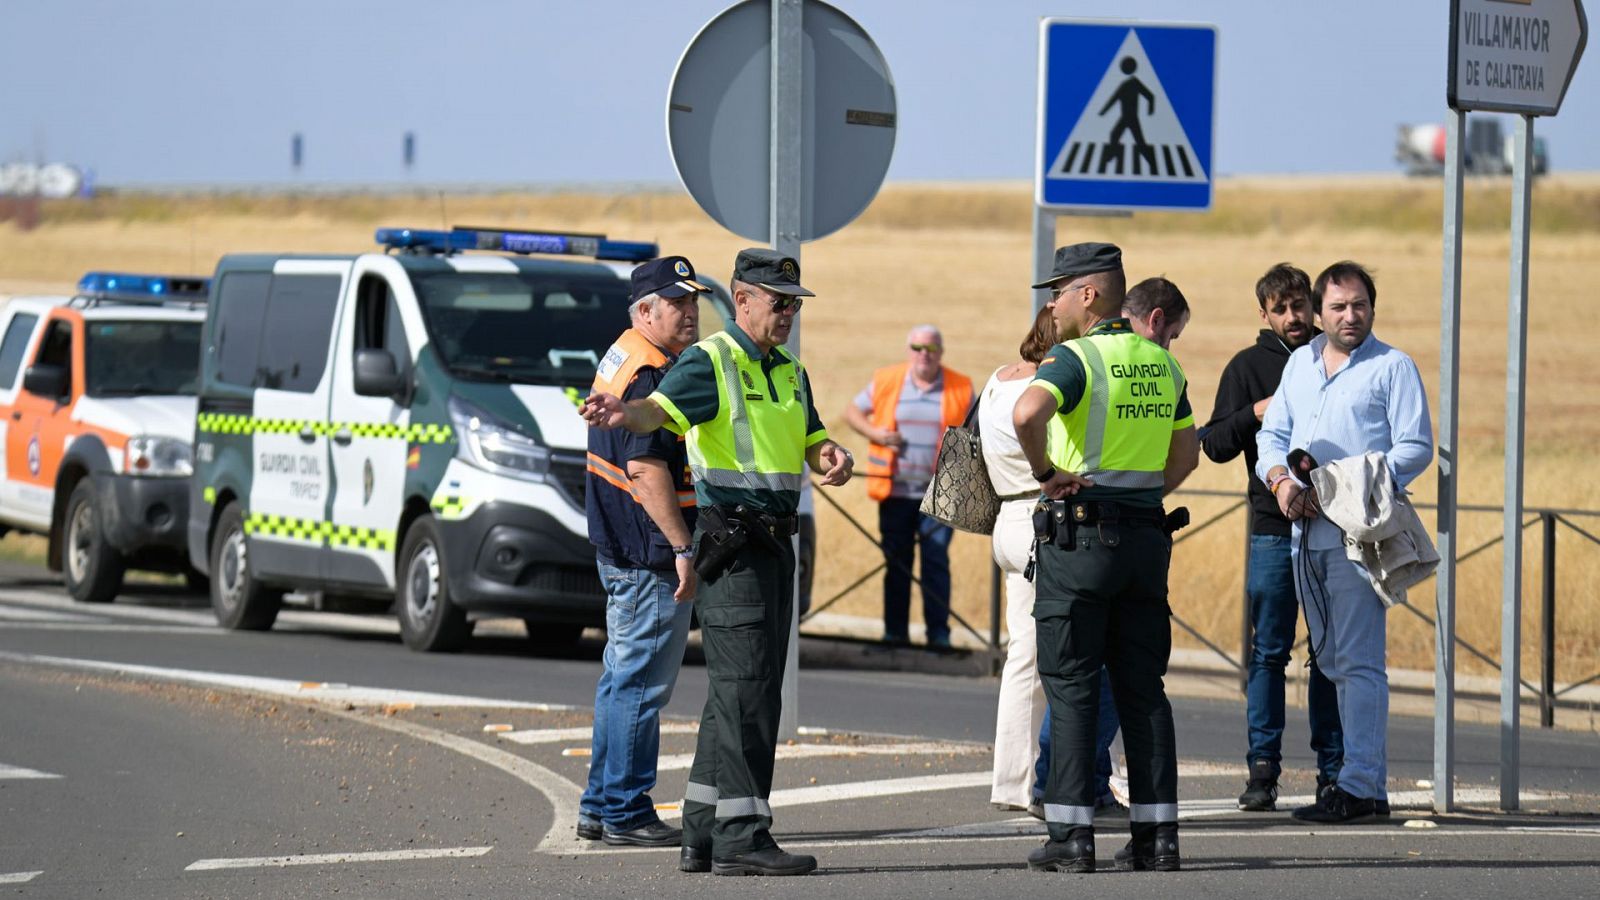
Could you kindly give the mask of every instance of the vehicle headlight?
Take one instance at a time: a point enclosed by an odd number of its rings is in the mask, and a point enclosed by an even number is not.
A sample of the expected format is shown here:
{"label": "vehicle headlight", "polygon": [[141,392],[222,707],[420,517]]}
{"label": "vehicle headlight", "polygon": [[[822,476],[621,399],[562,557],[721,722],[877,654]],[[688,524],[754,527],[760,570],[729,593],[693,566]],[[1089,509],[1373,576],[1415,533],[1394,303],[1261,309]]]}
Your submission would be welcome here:
{"label": "vehicle headlight", "polygon": [[512,425],[457,397],[451,397],[447,406],[458,437],[458,457],[470,464],[486,470],[534,481],[545,481],[550,471],[551,452],[535,439],[519,431]]}
{"label": "vehicle headlight", "polygon": [[125,469],[128,474],[147,476],[176,477],[189,477],[193,471],[193,456],[190,442],[178,438],[142,435],[132,437],[127,441],[125,457]]}

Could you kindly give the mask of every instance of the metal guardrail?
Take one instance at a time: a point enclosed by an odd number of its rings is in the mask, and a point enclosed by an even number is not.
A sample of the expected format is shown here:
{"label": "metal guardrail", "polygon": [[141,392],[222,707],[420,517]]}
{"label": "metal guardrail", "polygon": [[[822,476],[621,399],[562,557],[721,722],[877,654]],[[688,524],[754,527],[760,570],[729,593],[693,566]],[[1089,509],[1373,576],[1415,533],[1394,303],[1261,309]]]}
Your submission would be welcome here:
{"label": "metal guardrail", "polygon": [[[1522,524],[1523,531],[1540,523],[1543,541],[1540,646],[1541,671],[1538,687],[1522,679],[1521,686],[1538,697],[1541,727],[1553,728],[1555,708],[1560,697],[1586,685],[1600,681],[1600,671],[1557,689],[1555,683],[1556,655],[1555,647],[1557,534],[1560,525],[1593,544],[1600,545],[1600,537],[1572,520],[1583,518],[1600,519],[1600,510],[1545,508],[1529,508],[1531,515]],[[1240,693],[1246,692],[1253,634],[1247,594],[1242,601],[1240,652],[1236,658],[1173,612],[1172,621],[1240,674]],[[1250,523],[1248,501],[1235,491],[1179,489],[1174,496],[1225,498],[1236,501],[1199,523],[1183,530],[1174,539],[1175,546],[1219,524],[1240,510],[1244,510],[1244,565],[1248,566]],[[1002,581],[999,566],[991,566],[990,627],[986,636],[952,609],[948,613],[963,628],[992,651],[1000,650]],[[819,604],[814,605],[802,619],[803,623],[869,582],[886,569],[888,563],[882,561]],[[823,499],[881,553],[882,546],[874,535],[825,491],[815,490],[814,495]],[[1500,663],[1484,651],[1457,636],[1455,644],[1499,672]],[[1491,539],[1458,556],[1457,563],[1464,562],[1503,542],[1503,535]],[[1504,514],[1501,507],[1458,504],[1457,511]],[[1435,620],[1408,602],[1401,607],[1434,628]],[[908,569],[905,574],[920,588],[922,582]],[[1415,504],[1420,509],[1437,509],[1437,504]]]}

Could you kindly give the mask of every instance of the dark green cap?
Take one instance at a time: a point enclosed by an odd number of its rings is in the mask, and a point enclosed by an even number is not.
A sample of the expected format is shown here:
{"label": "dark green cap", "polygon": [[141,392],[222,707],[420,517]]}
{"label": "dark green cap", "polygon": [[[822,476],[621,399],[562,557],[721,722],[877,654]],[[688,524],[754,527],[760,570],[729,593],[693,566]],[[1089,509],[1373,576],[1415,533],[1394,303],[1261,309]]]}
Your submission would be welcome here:
{"label": "dark green cap", "polygon": [[799,265],[796,260],[773,250],[762,248],[750,248],[738,252],[733,275],[734,280],[757,285],[775,293],[786,295],[811,296],[816,295],[799,284]]}
{"label": "dark green cap", "polygon": [[1059,282],[1095,273],[1120,270],[1122,266],[1121,251],[1115,244],[1089,242],[1060,247],[1055,253],[1053,271],[1045,280],[1031,286],[1036,289],[1051,287]]}

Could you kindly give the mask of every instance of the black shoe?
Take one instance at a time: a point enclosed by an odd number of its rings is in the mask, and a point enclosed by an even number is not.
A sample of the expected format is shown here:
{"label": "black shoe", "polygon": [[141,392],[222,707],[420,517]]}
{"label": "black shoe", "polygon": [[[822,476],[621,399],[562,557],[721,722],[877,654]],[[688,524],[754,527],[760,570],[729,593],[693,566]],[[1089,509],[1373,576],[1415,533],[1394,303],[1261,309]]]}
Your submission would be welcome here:
{"label": "black shoe", "polygon": [[1316,804],[1296,809],[1292,814],[1294,819],[1315,824],[1352,824],[1376,817],[1376,800],[1354,797],[1334,784],[1321,796]]}
{"label": "black shoe", "polygon": [[1238,797],[1238,809],[1259,812],[1274,811],[1278,790],[1276,766],[1268,760],[1256,760],[1251,766],[1251,773],[1245,791]]}
{"label": "black shoe", "polygon": [[603,828],[601,823],[580,819],[576,826],[576,835],[578,839],[589,841],[597,841],[603,838]]}
{"label": "black shoe", "polygon": [[1065,841],[1049,841],[1028,855],[1027,864],[1030,871],[1081,873],[1092,873],[1095,869],[1095,847],[1092,829],[1076,829],[1077,832],[1087,831],[1087,834],[1076,833]]}
{"label": "black shoe", "polygon": [[750,851],[712,860],[711,865],[712,872],[717,875],[742,876],[746,875],[769,876],[795,876],[808,874],[816,869],[818,863],[813,855],[791,854],[775,847]]}
{"label": "black shoe", "polygon": [[680,872],[691,873],[705,873],[711,871],[712,865],[709,849],[701,850],[689,846],[685,846],[681,849],[678,867]]}
{"label": "black shoe", "polygon": [[1113,857],[1118,868],[1139,871],[1150,869],[1160,871],[1178,871],[1181,867],[1176,824],[1161,824],[1156,827],[1152,836],[1144,840],[1137,838],[1132,839]]}
{"label": "black shoe", "polygon": [[664,847],[680,844],[682,837],[682,831],[657,820],[639,827],[625,831],[604,831],[602,839],[606,845],[621,846]]}
{"label": "black shoe", "polygon": [[1387,818],[1391,817],[1391,808],[1388,800],[1384,799],[1378,799],[1374,801],[1374,815],[1381,818]]}

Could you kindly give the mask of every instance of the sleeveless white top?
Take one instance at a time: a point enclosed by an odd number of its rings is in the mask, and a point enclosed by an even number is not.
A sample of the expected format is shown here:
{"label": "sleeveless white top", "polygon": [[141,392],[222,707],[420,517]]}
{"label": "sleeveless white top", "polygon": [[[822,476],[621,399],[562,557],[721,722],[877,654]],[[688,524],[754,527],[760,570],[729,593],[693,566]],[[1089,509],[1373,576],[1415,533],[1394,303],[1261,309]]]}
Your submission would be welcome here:
{"label": "sleeveless white top", "polygon": [[1038,494],[1039,486],[1024,455],[1013,424],[1013,411],[1022,394],[1034,379],[1029,377],[1008,381],[998,380],[998,368],[981,391],[978,418],[983,455],[988,473],[996,493],[1002,497],[1024,493]]}

